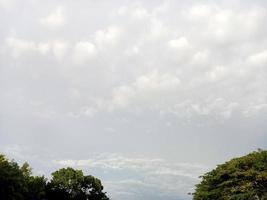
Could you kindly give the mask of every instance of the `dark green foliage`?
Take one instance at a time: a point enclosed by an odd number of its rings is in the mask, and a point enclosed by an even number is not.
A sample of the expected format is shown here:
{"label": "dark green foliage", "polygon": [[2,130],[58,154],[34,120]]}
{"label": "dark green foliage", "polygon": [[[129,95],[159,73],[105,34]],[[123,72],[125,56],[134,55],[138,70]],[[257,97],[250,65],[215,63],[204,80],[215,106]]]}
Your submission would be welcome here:
{"label": "dark green foliage", "polygon": [[50,192],[49,196],[57,196],[57,199],[70,199],[85,200],[89,199],[96,200],[104,200],[108,199],[103,191],[103,187],[100,180],[91,176],[84,176],[82,171],[80,170],[75,170],[71,168],[64,168],[52,173],[52,178],[49,184],[48,185]]}
{"label": "dark green foliage", "polygon": [[27,191],[27,188],[26,181],[24,178],[23,172],[20,169],[17,163],[13,161],[9,161],[2,155],[0,155],[0,199],[3,200],[22,200],[24,199],[24,195]]}
{"label": "dark green foliage", "polygon": [[0,200],[107,200],[109,199],[103,191],[103,187],[100,180],[92,176],[84,176],[82,170],[75,170],[71,168],[64,168],[52,173],[52,179],[48,183],[44,176],[32,176],[31,168],[28,163],[24,163],[20,168],[17,163],[13,161],[9,161],[2,155],[0,155]]}
{"label": "dark green foliage", "polygon": [[83,199],[89,199],[102,200],[106,200],[110,199],[106,196],[106,194],[101,191],[103,191],[103,187],[100,180],[94,177],[89,175],[90,176],[84,176],[84,179],[82,183],[83,197],[84,195]]}
{"label": "dark green foliage", "polygon": [[233,159],[221,165],[218,165],[217,168],[205,174],[202,178],[202,182],[196,186],[196,190],[193,196],[194,200],[256,200],[267,200],[267,151],[260,150],[247,155],[243,157]]}
{"label": "dark green foliage", "polygon": [[38,177],[40,176],[32,176],[32,172],[30,167],[28,163],[24,163],[20,169],[22,173],[23,174],[27,189],[23,195],[24,197],[24,199],[31,200],[45,200],[46,198],[46,191],[45,193],[46,187],[46,182],[47,182],[44,176]]}
{"label": "dark green foliage", "polygon": [[43,200],[47,199],[46,194],[46,178],[45,180],[44,176],[38,177],[40,176],[31,176],[27,181],[28,192],[27,193],[25,196],[27,200]]}

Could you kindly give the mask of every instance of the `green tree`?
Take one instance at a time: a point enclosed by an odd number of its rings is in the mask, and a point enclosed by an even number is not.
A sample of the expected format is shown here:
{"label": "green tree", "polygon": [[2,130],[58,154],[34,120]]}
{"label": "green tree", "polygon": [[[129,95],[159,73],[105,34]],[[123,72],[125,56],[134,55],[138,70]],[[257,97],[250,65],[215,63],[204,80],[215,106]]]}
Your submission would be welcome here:
{"label": "green tree", "polygon": [[20,168],[20,169],[22,173],[25,178],[29,178],[32,174],[32,169],[28,163],[27,162],[23,163],[23,164]]}
{"label": "green tree", "polygon": [[27,186],[23,173],[20,169],[17,163],[13,161],[9,161],[2,155],[0,155],[0,199],[7,200],[22,200],[24,199],[24,195],[27,191]]}
{"label": "green tree", "polygon": [[32,176],[32,169],[28,163],[26,161],[20,168],[21,171],[24,177],[24,178],[26,185],[27,190],[25,192],[23,196],[24,196],[24,199],[31,200],[45,200],[46,198],[46,182],[47,182],[44,176]]}
{"label": "green tree", "polygon": [[45,177],[43,176],[31,176],[26,180],[28,191],[27,189],[27,193],[25,195],[25,199],[30,200],[43,200],[47,199],[46,194],[46,186],[47,182]]}
{"label": "green tree", "polygon": [[80,170],[75,170],[71,168],[63,168],[53,173],[52,174],[52,178],[50,182],[48,183],[48,187],[47,191],[49,200],[50,199],[62,199],[67,200],[65,199],[82,200],[106,200],[108,199],[106,195],[103,191],[103,187],[100,180],[91,176],[84,176],[82,171]]}
{"label": "green tree", "polygon": [[88,176],[84,176],[84,179],[82,183],[83,198],[81,199],[85,199],[102,200],[107,200],[109,199],[103,191],[104,188],[103,187],[100,180],[90,175]]}
{"label": "green tree", "polygon": [[202,180],[200,184],[196,185],[196,190],[193,196],[193,200],[259,200],[267,200],[267,151],[260,150],[239,158],[235,158],[221,165],[218,165],[217,168],[209,172],[202,176]]}
{"label": "green tree", "polygon": [[100,180],[92,176],[84,176],[82,170],[75,170],[71,168],[64,168],[52,173],[52,178],[49,183],[44,176],[33,176],[31,167],[28,163],[24,163],[21,167],[14,161],[10,161],[0,154],[0,200],[110,200],[103,191],[103,187]]}

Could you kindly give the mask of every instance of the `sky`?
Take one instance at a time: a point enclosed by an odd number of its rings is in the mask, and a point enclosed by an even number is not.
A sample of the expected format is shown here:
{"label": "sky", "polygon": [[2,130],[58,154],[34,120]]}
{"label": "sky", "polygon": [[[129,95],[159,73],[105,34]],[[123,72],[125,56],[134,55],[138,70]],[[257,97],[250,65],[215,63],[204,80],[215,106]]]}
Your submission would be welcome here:
{"label": "sky", "polygon": [[85,174],[91,174],[101,179],[107,193],[114,200],[188,200],[192,197],[186,193],[194,192],[194,185],[200,181],[199,176],[220,164],[232,158],[244,155],[259,148],[267,149],[267,0],[197,0],[139,0],[52,0],[0,0],[0,152],[21,163],[28,160],[35,174],[43,174],[47,176],[56,169],[69,166],[83,170]]}

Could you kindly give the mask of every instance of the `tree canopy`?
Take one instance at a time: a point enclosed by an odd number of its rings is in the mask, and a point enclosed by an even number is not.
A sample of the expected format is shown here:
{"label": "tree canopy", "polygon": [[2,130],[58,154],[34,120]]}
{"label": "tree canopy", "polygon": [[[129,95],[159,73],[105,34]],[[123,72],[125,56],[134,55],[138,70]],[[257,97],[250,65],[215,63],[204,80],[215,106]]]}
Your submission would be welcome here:
{"label": "tree canopy", "polygon": [[223,164],[217,166],[217,168],[209,172],[202,176],[202,180],[200,184],[196,185],[196,189],[193,195],[193,200],[259,200],[267,200],[267,151],[260,150],[242,157],[233,159]]}
{"label": "tree canopy", "polygon": [[50,182],[48,184],[49,192],[49,196],[54,197],[58,197],[55,199],[73,199],[86,200],[90,199],[95,200],[106,200],[108,199],[105,193],[103,193],[103,187],[100,180],[92,176],[84,176],[82,171],[80,170],[75,170],[71,168],[64,168],[52,173],[52,178]]}
{"label": "tree canopy", "polygon": [[6,159],[4,155],[0,155],[0,199],[7,200],[107,200],[109,199],[103,191],[103,187],[100,180],[90,175],[84,175],[81,170],[76,170],[72,168],[63,168],[56,171],[52,173],[52,177],[49,182],[44,176],[33,176],[31,169],[28,163],[24,163],[21,167],[14,161],[10,161]]}
{"label": "tree canopy", "polygon": [[20,170],[19,166],[16,162],[7,160],[3,155],[0,155],[0,199],[11,200],[23,200],[25,195],[27,191],[27,187],[22,170]]}

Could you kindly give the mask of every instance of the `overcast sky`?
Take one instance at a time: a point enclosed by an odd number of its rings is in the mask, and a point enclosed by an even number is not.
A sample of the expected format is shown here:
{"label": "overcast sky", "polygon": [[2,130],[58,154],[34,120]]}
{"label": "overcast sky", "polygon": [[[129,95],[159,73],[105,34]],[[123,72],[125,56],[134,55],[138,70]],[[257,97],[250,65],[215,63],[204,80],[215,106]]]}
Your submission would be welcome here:
{"label": "overcast sky", "polygon": [[28,161],[34,169],[34,173],[49,175],[53,170],[67,166],[83,169],[86,173],[93,174],[101,179],[109,196],[116,200],[180,200],[190,199],[187,193],[193,191],[194,185],[199,181],[198,176],[215,166],[233,157],[244,155],[258,148],[267,148],[267,0],[197,0],[148,0],[144,1],[116,0],[23,0],[0,0],[0,151],[19,162]]}

